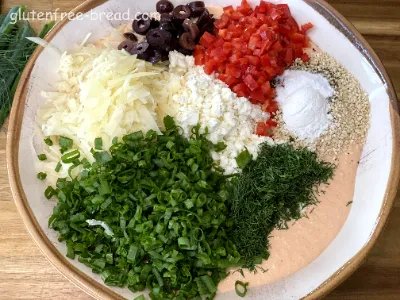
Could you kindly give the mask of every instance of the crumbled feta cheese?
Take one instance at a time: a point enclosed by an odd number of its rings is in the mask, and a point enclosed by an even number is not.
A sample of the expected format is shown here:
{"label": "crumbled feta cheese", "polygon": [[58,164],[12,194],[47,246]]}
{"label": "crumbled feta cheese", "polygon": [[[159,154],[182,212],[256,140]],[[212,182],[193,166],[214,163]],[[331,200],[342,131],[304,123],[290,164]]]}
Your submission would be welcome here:
{"label": "crumbled feta cheese", "polygon": [[254,158],[257,157],[259,145],[264,142],[274,143],[272,139],[268,137],[261,137],[254,134],[256,123],[260,121],[265,121],[269,119],[269,114],[262,111],[259,106],[252,105],[246,98],[238,97],[221,81],[213,77],[206,74],[201,67],[194,66],[193,62],[183,55],[177,52],[170,52],[170,72],[182,74],[181,81],[182,86],[172,98],[179,105],[179,109],[175,119],[178,125],[182,127],[185,136],[189,137],[191,132],[191,128],[199,123],[203,131],[208,127],[208,139],[214,143],[223,142],[228,146],[220,153],[212,152],[212,157],[217,164],[225,170],[225,174],[230,174],[238,172],[239,170],[236,160],[237,155],[247,148]]}
{"label": "crumbled feta cheese", "polygon": [[169,71],[176,74],[183,75],[188,71],[188,69],[194,66],[194,57],[192,56],[186,56],[176,51],[172,51],[170,52],[169,53],[169,60],[170,64],[169,67]]}

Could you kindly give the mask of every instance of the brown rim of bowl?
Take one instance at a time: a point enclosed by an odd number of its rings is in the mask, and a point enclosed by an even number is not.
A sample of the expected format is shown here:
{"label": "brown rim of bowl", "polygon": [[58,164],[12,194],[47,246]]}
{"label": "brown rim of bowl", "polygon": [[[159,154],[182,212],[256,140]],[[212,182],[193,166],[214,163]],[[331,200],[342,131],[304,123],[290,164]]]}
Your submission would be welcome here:
{"label": "brown rim of bowl", "polygon": [[[48,260],[70,281],[92,296],[99,299],[125,299],[106,286],[98,282],[72,265],[67,258],[56,249],[40,227],[29,205],[20,180],[18,158],[20,135],[30,76],[36,60],[42,51],[43,47],[38,47],[30,59],[23,73],[15,95],[9,123],[6,154],[9,179],[14,201],[28,231]],[[328,20],[340,25],[347,32],[343,32],[350,40],[369,61],[382,80],[387,86],[387,90],[390,100],[390,112],[393,135],[393,149],[391,169],[384,200],[375,229],[367,244],[351,259],[333,275],[316,289],[303,298],[308,300],[321,298],[331,291],[352,274],[363,261],[379,237],[386,223],[396,195],[400,172],[395,166],[399,159],[400,139],[400,124],[397,106],[397,98],[390,79],[379,58],[358,31],[339,13],[323,0],[305,0],[309,5],[319,12],[327,14]],[[71,11],[75,13],[86,13],[91,9],[104,3],[108,0],[88,0]],[[50,42],[69,20],[65,19],[57,23],[45,39]]]}

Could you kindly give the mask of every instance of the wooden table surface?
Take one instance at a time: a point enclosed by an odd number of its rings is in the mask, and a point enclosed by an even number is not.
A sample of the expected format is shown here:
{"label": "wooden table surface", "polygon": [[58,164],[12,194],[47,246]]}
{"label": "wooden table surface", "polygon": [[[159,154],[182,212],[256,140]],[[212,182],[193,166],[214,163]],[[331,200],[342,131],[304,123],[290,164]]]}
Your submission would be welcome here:
{"label": "wooden table surface", "polygon": [[[27,232],[14,204],[9,187],[7,175],[5,154],[6,142],[6,129],[0,131],[0,299],[92,299],[61,275],[45,258]],[[398,193],[392,213],[384,233],[370,254],[367,260],[352,276],[325,299],[356,300],[360,299],[387,300],[400,300],[400,194]],[[394,84],[400,99],[400,0],[330,0],[329,2],[354,24],[366,38],[383,62]],[[79,0],[0,0],[3,13],[16,4],[26,4],[31,9],[38,11],[53,11],[58,8],[62,11],[69,11],[83,1]]]}

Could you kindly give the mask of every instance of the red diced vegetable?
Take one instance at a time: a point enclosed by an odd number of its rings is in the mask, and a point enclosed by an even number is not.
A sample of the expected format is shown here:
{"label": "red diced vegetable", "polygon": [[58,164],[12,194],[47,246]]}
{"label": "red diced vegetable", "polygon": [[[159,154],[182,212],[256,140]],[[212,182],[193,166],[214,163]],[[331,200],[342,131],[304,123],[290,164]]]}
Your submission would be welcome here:
{"label": "red diced vegetable", "polygon": [[243,78],[243,80],[244,82],[248,88],[252,91],[256,90],[258,87],[259,89],[259,87],[256,81],[252,76],[253,75],[249,74],[247,75]]}
{"label": "red diced vegetable", "polygon": [[204,54],[199,54],[194,57],[195,65],[203,65],[204,63]]}
{"label": "red diced vegetable", "polygon": [[217,40],[215,36],[214,36],[208,32],[205,32],[201,38],[200,39],[200,44],[204,46],[205,47],[209,47]]}
{"label": "red diced vegetable", "polygon": [[229,64],[226,68],[226,74],[233,77],[238,78],[240,78],[242,74],[241,71],[240,67],[235,66],[237,65]]}
{"label": "red diced vegetable", "polygon": [[266,123],[264,122],[258,122],[256,126],[256,134],[260,136],[266,136],[268,131],[268,128]]}
{"label": "red diced vegetable", "polygon": [[307,24],[303,24],[301,27],[301,32],[304,34],[309,30],[313,28],[315,26],[311,23],[305,23]]}
{"label": "red diced vegetable", "polygon": [[305,36],[303,34],[297,33],[293,33],[292,37],[292,41],[296,43],[303,43],[305,40]]}
{"label": "red diced vegetable", "polygon": [[[224,7],[224,12],[219,20],[214,23],[215,27],[214,36],[206,31],[200,39],[200,45],[197,45],[193,54],[196,65],[203,65],[206,73],[210,74],[216,72],[219,79],[225,83],[240,97],[247,97],[253,104],[260,104],[263,110],[272,113],[277,112],[278,106],[274,100],[275,96],[275,89],[271,87],[270,80],[283,73],[285,69],[291,65],[295,59],[300,58],[305,62],[309,61],[309,56],[303,52],[303,48],[310,47],[310,39],[305,33],[314,26],[310,23],[303,24],[300,29],[290,12],[288,5],[284,4],[276,5],[262,0],[253,10],[246,0],[243,0],[236,9],[231,6]],[[270,135],[269,129],[278,125],[272,121],[268,123],[261,123],[259,132],[265,135]]]}
{"label": "red diced vegetable", "polygon": [[205,64],[204,69],[205,73],[209,75],[211,75],[217,68],[218,62],[214,60],[210,60]]}

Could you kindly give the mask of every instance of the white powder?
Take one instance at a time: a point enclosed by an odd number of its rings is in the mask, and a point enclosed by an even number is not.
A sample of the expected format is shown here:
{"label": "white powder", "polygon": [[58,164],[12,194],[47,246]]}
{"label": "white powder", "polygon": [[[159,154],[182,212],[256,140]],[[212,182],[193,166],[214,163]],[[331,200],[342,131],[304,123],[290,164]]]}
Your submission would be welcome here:
{"label": "white powder", "polygon": [[300,139],[313,142],[319,137],[326,132],[330,125],[331,121],[329,98],[334,95],[334,91],[326,78],[319,74],[313,74],[305,71],[291,70],[287,70],[277,80],[278,83],[276,89],[277,95],[276,99],[280,105],[285,128]]}

